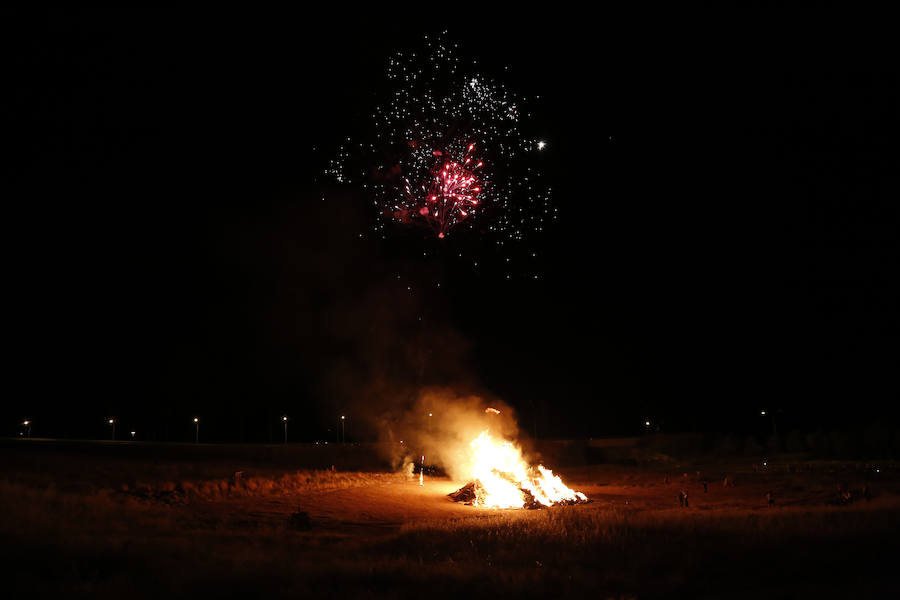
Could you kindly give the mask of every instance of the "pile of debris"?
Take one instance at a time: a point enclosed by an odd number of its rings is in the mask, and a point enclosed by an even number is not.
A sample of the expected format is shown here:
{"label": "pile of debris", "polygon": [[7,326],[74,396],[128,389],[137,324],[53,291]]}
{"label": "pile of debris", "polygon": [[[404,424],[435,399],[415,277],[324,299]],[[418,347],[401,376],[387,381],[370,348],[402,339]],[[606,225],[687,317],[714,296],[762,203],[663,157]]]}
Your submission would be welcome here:
{"label": "pile of debris", "polygon": [[455,502],[460,502],[468,505],[472,505],[476,499],[475,482],[471,482],[452,493],[447,495]]}
{"label": "pile of debris", "polygon": [[[480,485],[478,481],[474,481],[447,495],[455,502],[462,503],[469,506],[474,505],[477,497]],[[534,496],[527,490],[520,488],[525,502],[523,508],[531,510],[538,509],[547,508],[545,505],[535,500]],[[556,502],[555,505],[565,506],[577,504],[584,504],[592,502],[590,499],[576,499],[574,500],[565,500]]]}

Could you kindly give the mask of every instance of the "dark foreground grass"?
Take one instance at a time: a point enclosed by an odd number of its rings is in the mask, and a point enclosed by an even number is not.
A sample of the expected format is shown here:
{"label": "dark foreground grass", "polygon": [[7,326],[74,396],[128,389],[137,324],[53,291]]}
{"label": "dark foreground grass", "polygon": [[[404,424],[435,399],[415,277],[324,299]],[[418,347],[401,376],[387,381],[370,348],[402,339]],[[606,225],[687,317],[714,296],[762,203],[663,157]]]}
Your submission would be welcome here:
{"label": "dark foreground grass", "polygon": [[471,518],[412,523],[379,535],[323,530],[293,531],[287,521],[235,524],[109,490],[73,493],[7,481],[0,483],[0,560],[3,566],[3,587],[15,597],[169,598],[174,597],[482,597],[489,596],[537,598],[566,597],[623,598],[700,597],[758,598],[895,597],[900,590],[895,567],[900,551],[900,514],[890,497],[852,506],[700,511],[611,509],[600,504],[535,511],[474,512]]}
{"label": "dark foreground grass", "polygon": [[536,513],[511,514],[478,521],[463,521],[407,528],[385,547],[403,550],[407,560],[438,561],[442,558],[462,580],[480,579],[486,586],[515,591],[524,596],[601,594],[612,597],[780,597],[784,595],[802,597],[858,597],[868,591],[896,589],[894,565],[900,544],[896,539],[899,519],[895,510],[870,509],[857,511],[813,510],[733,511],[714,513],[667,511],[631,513],[618,510],[555,509]]}

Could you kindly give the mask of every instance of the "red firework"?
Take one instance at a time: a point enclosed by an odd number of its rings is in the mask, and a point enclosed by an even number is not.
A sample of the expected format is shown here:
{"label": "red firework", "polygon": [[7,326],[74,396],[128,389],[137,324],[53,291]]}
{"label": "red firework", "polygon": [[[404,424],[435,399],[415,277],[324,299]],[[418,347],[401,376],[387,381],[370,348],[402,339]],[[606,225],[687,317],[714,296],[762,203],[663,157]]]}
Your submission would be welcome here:
{"label": "red firework", "polygon": [[428,181],[420,186],[422,195],[414,193],[408,181],[405,188],[408,207],[416,211],[442,239],[451,228],[474,213],[479,205],[478,195],[482,192],[482,184],[476,173],[484,164],[472,156],[476,145],[472,142],[458,161],[446,157],[444,152],[436,150],[433,154],[437,160],[430,172]]}

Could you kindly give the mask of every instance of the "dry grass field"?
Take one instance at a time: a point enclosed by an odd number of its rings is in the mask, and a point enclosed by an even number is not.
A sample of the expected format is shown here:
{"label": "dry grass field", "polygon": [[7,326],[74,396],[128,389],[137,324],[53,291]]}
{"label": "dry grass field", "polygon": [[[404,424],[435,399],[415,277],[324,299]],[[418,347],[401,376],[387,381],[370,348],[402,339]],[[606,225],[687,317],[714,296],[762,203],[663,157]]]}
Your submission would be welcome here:
{"label": "dry grass field", "polygon": [[[463,482],[426,478],[424,486],[395,473],[296,470],[224,461],[131,460],[63,453],[30,453],[25,447],[0,454],[0,531],[4,586],[11,596],[119,598],[212,597],[393,597],[798,598],[898,597],[900,586],[895,569],[900,550],[900,473],[893,464],[803,463],[770,458],[765,468],[746,462],[629,467],[602,465],[558,469],[568,484],[590,496],[591,504],[531,511],[480,509],[454,503],[445,496]],[[850,503],[839,503],[838,484],[856,495]],[[686,489],[690,506],[682,507],[677,494]],[[722,485],[726,475],[735,485]],[[870,500],[861,495],[867,484]]]}

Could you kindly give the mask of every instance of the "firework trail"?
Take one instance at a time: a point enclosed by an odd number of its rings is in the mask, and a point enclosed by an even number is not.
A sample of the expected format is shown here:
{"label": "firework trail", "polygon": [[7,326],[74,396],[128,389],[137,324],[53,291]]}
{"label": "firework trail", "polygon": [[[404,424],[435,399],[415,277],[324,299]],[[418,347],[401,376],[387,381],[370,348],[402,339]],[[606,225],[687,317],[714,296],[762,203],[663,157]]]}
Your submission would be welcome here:
{"label": "firework trail", "polygon": [[388,224],[428,226],[441,240],[465,223],[466,228],[493,237],[498,245],[525,240],[530,233],[543,231],[545,219],[555,218],[556,209],[550,203],[550,188],[544,185],[534,158],[546,145],[522,134],[522,120],[527,116],[522,101],[507,88],[478,72],[474,64],[464,69],[453,45],[425,38],[425,52],[397,52],[388,62],[386,74],[388,83],[385,96],[371,114],[373,132],[360,143],[349,137],[325,172],[339,182],[360,184],[370,193],[380,218],[375,230],[383,234]]}

